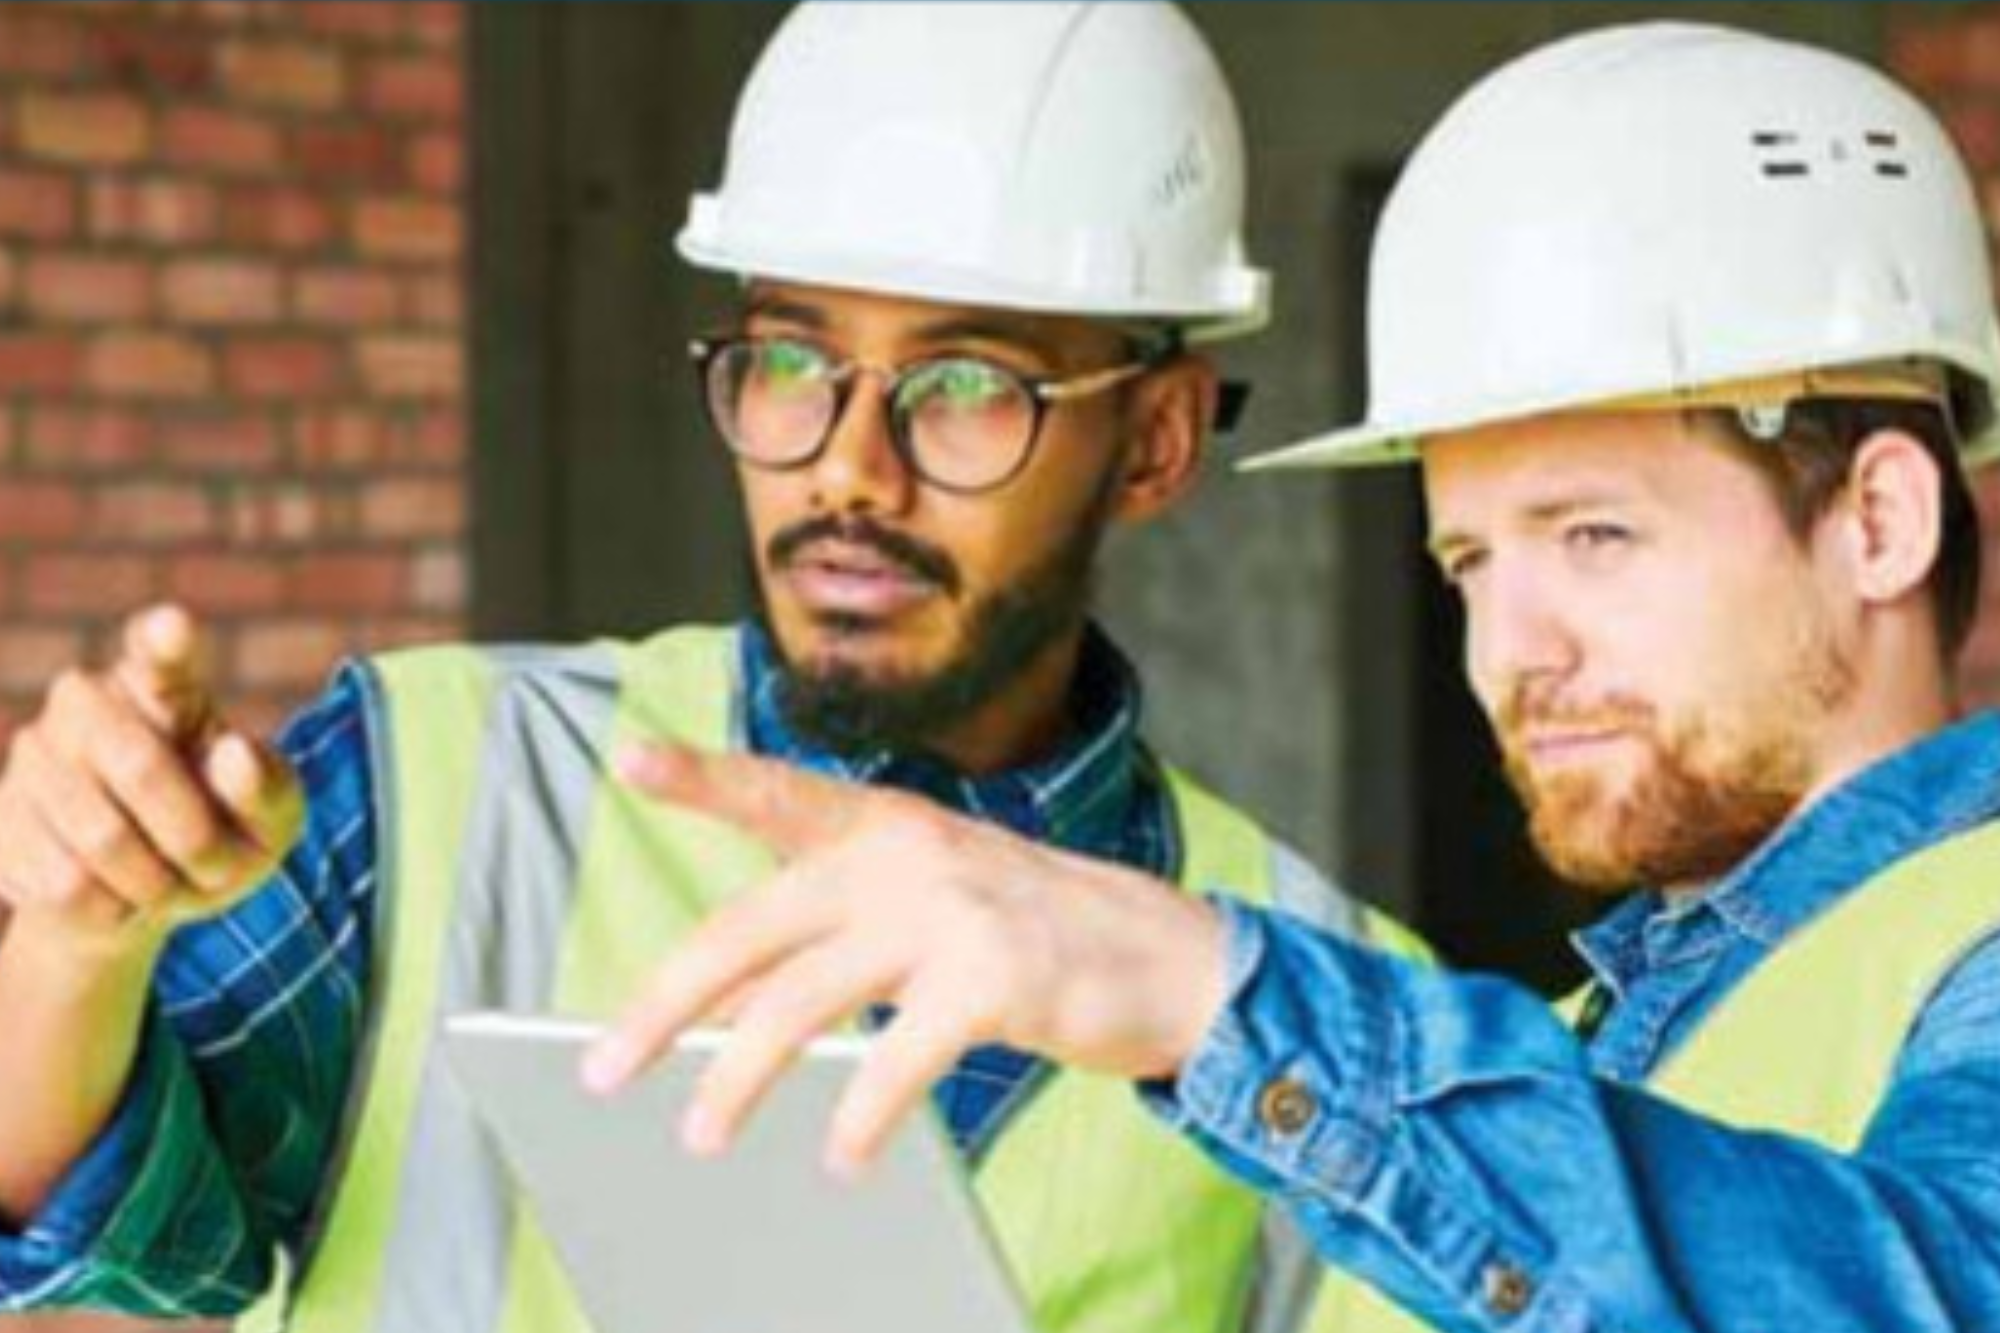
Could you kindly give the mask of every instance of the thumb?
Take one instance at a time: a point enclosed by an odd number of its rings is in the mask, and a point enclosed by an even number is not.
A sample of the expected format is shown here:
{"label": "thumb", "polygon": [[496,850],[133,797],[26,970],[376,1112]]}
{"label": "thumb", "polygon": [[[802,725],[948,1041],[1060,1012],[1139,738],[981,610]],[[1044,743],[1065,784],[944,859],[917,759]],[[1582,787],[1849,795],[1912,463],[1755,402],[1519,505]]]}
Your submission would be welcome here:
{"label": "thumb", "polygon": [[206,641],[191,615],[181,607],[169,604],[152,607],[129,618],[122,632],[122,650],[113,673],[117,683],[152,725],[181,743],[199,744],[215,730],[215,710]]}
{"label": "thumb", "polygon": [[622,780],[657,800],[703,813],[731,824],[767,844],[788,860],[840,838],[855,825],[875,797],[860,788],[836,782],[792,765],[744,754],[705,753],[670,742],[628,746],[617,755],[616,766]]}

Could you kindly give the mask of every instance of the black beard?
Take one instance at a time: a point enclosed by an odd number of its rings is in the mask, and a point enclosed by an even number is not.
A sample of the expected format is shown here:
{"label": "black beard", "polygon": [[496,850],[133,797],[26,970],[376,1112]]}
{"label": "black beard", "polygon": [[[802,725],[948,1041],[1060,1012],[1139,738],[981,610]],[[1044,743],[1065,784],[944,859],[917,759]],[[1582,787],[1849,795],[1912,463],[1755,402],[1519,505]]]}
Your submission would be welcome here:
{"label": "black beard", "polygon": [[[971,609],[964,649],[936,672],[924,677],[880,678],[838,661],[826,669],[807,670],[794,661],[773,629],[767,609],[760,607],[760,619],[779,660],[778,703],[787,728],[800,740],[831,753],[849,757],[884,750],[912,753],[932,748],[937,737],[965,719],[1007,687],[1052,644],[1081,627],[1093,592],[1092,570],[1107,520],[1111,490],[1108,485],[1073,533],[1041,564],[1010,586],[983,599]],[[868,524],[843,529],[846,539],[868,543],[894,558],[899,552],[873,540]],[[846,635],[870,632],[868,622],[825,619],[821,626]]]}

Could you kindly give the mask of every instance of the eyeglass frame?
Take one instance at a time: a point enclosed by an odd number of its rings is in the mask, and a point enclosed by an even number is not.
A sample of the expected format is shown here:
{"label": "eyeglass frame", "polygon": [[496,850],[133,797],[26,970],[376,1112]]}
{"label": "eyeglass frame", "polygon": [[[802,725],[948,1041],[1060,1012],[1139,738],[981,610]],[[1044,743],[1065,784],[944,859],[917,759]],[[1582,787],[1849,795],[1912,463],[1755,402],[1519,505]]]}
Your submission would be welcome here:
{"label": "eyeglass frame", "polygon": [[[1022,372],[989,357],[963,353],[924,356],[893,367],[834,355],[808,338],[738,333],[691,338],[687,347],[704,413],[731,456],[751,467],[774,472],[795,471],[812,465],[824,454],[847,411],[855,382],[868,372],[882,380],[891,445],[899,461],[923,483],[955,495],[981,495],[1002,489],[1025,471],[1036,451],[1049,410],[1137,380],[1176,359],[1185,349],[1178,332],[1147,331],[1152,345],[1141,349],[1133,359],[1112,366],[1068,376],[1035,375]],[[976,361],[1024,387],[1033,413],[1025,440],[1013,465],[995,479],[972,486],[939,480],[920,464],[908,433],[907,416],[896,409],[896,390],[913,372],[948,361]],[[718,358],[736,347],[791,341],[827,355],[834,396],[826,427],[816,442],[796,458],[779,462],[752,457],[739,450],[717,415],[709,381],[711,367]]]}

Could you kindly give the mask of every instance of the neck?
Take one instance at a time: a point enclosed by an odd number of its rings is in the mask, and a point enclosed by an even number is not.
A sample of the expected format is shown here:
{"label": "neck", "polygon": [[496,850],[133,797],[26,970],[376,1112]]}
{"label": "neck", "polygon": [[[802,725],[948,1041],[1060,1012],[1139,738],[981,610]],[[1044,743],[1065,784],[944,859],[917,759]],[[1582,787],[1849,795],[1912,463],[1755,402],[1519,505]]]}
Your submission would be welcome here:
{"label": "neck", "polygon": [[1867,768],[1952,723],[1960,711],[1949,667],[1924,638],[1886,661],[1860,662],[1854,692],[1819,748],[1813,783],[1798,808],[1805,809]]}
{"label": "neck", "polygon": [[952,726],[927,739],[927,747],[967,775],[977,777],[1029,764],[1058,748],[1069,726],[1069,706],[1083,635],[1082,624],[1051,641],[1030,663],[999,691]]}

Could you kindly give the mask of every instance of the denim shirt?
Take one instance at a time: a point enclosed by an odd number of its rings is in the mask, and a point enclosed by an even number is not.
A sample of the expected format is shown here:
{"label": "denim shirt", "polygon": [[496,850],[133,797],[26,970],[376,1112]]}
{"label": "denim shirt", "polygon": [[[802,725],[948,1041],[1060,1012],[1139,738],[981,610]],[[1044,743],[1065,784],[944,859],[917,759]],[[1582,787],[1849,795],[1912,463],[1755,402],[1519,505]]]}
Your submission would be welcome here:
{"label": "denim shirt", "polygon": [[[1586,1046],[1531,993],[1499,979],[1422,970],[1299,927],[1291,920],[1223,903],[1229,926],[1231,999],[1174,1087],[1145,1089],[1147,1100],[1233,1171],[1284,1199],[1323,1257],[1359,1274],[1441,1329],[1557,1333],[1587,1330],[1857,1333],[2000,1330],[2000,942],[1988,938],[1949,973],[1908,1037],[1886,1095],[1855,1152],[1844,1154],[1784,1135],[1739,1131],[1668,1103],[1637,1086],[1790,931],[1895,861],[2000,813],[2000,717],[1986,714],[1938,733],[1869,768],[1805,810],[1703,897],[1671,907],[1651,892],[1633,897],[1577,941],[1612,1003]],[[1271,1114],[1280,1087],[1289,1114]]]}

